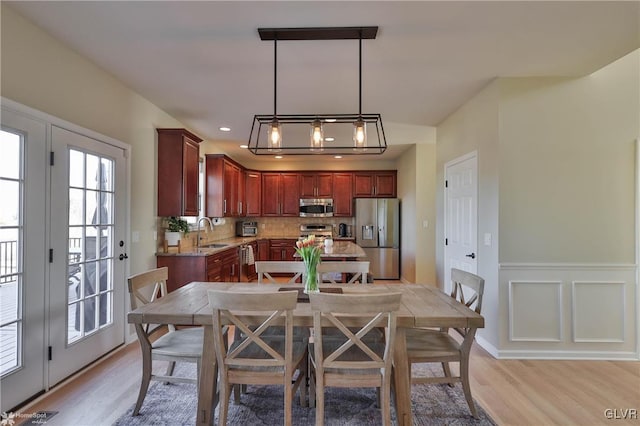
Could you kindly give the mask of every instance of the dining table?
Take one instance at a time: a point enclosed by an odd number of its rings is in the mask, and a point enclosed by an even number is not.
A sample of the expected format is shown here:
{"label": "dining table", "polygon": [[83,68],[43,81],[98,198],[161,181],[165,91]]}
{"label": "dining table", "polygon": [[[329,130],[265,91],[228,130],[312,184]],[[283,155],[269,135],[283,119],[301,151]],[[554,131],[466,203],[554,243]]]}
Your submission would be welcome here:
{"label": "dining table", "polygon": [[[320,287],[340,287],[343,293],[365,293],[402,292],[401,305],[397,315],[396,338],[394,342],[394,380],[395,406],[398,425],[412,425],[411,396],[411,383],[406,344],[406,329],[416,327],[445,327],[480,328],[484,327],[484,318],[473,310],[460,303],[436,287],[423,284],[351,284],[325,285]],[[128,313],[128,322],[139,328],[146,324],[171,324],[189,326],[201,326],[205,328],[203,349],[199,382],[196,425],[213,425],[215,406],[217,402],[217,369],[213,338],[213,326],[212,311],[208,304],[207,290],[223,290],[243,292],[266,292],[289,288],[293,290],[300,288],[300,284],[263,284],[240,282],[192,282],[166,295]],[[313,316],[309,301],[299,300],[293,313],[294,326],[313,327]],[[346,325],[361,326],[371,319],[351,314],[344,314],[348,316]]]}

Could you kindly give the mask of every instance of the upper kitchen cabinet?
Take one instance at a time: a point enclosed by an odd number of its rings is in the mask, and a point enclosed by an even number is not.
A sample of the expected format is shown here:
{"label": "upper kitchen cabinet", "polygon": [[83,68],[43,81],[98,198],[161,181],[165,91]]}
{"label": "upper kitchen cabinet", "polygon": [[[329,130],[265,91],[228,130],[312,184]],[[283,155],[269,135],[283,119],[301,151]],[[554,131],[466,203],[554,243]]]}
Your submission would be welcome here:
{"label": "upper kitchen cabinet", "polygon": [[391,198],[395,198],[397,193],[396,188],[396,181],[397,171],[373,171],[369,172],[354,172],[353,197],[368,197]]}
{"label": "upper kitchen cabinet", "polygon": [[253,217],[257,217],[261,216],[262,174],[259,172],[246,170],[244,173],[245,183],[245,216]]}
{"label": "upper kitchen cabinet", "polygon": [[237,217],[243,215],[244,192],[244,176],[243,169],[239,165],[223,155],[217,154],[206,154],[206,161],[205,177],[206,185],[206,202],[205,215],[209,217]]}
{"label": "upper kitchen cabinet", "polygon": [[157,200],[158,216],[198,216],[199,212],[198,206],[199,190],[199,143],[203,140],[185,129],[156,129],[158,134],[158,161],[157,175],[158,187]]}
{"label": "upper kitchen cabinet", "polygon": [[313,173],[300,173],[300,198],[332,198],[333,194],[333,173],[311,172]]}
{"label": "upper kitchen cabinet", "polygon": [[353,216],[353,173],[333,173],[333,192],[334,216],[341,217],[349,217]]}
{"label": "upper kitchen cabinet", "polygon": [[262,172],[262,192],[264,195],[262,198],[262,216],[299,216],[299,200],[300,196],[299,181],[299,173]]}

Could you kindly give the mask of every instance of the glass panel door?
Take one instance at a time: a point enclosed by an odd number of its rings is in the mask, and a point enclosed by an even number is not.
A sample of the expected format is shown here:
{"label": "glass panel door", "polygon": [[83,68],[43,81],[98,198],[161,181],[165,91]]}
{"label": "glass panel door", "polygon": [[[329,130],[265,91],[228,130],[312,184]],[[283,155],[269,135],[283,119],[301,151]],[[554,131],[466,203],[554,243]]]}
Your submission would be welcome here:
{"label": "glass panel door", "polygon": [[51,270],[51,289],[50,302],[52,306],[50,340],[52,347],[52,359],[50,363],[49,380],[52,385],[120,344],[124,342],[125,269],[124,265],[126,257],[124,243],[126,212],[126,165],[123,150],[68,130],[52,126],[52,147],[56,161],[52,171],[52,211],[59,212],[52,220],[51,238],[54,255]]}

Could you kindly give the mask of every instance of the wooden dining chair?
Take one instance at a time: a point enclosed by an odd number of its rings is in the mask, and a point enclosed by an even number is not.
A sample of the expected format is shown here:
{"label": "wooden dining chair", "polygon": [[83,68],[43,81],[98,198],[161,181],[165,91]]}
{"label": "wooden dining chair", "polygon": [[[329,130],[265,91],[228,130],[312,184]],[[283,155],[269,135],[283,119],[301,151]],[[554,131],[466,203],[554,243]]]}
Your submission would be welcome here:
{"label": "wooden dining chair", "polygon": [[281,284],[284,282],[279,281],[271,275],[276,273],[283,274],[293,274],[286,283],[294,283],[302,276],[305,271],[304,262],[298,261],[256,261],[255,264],[256,272],[258,276],[258,283],[261,284],[265,283],[265,277],[267,283],[276,284]]}
{"label": "wooden dining chair", "polygon": [[367,283],[370,263],[369,261],[345,261],[341,262],[331,261],[323,261],[318,266],[317,270],[320,278],[320,282],[328,282],[332,284],[337,284],[341,282],[335,280],[335,275],[339,273],[341,277],[349,276],[347,284],[353,284],[358,282]]}
{"label": "wooden dining chair", "polygon": [[[411,373],[411,383],[448,383],[452,387],[456,382],[461,382],[467,403],[474,418],[478,418],[469,383],[469,362],[470,350],[474,340],[476,328],[453,328],[463,339],[461,343],[450,334],[448,328],[442,328],[438,330],[419,328],[406,329],[406,339],[409,369]],[[451,272],[452,289],[450,296],[480,314],[482,305],[484,285],[484,279],[472,273],[453,268]],[[441,363],[444,371],[444,376],[438,377],[423,377],[414,376],[410,369],[412,365],[418,363],[434,363],[435,361]],[[453,377],[448,362],[459,362],[459,375]]]}
{"label": "wooden dining chair", "polygon": [[[379,389],[381,411],[383,424],[387,425],[391,424],[390,409],[391,402],[390,397],[392,362],[396,323],[396,312],[400,307],[401,293],[355,294],[313,293],[309,295],[313,318],[314,341],[310,346],[309,354],[310,378],[310,404],[316,406],[316,425],[324,425],[324,387],[375,387]],[[362,339],[372,328],[381,326],[386,328],[386,340],[382,342]],[[354,324],[349,324],[349,314],[365,315],[371,318],[366,325],[353,330]],[[328,340],[323,333],[327,326],[335,327],[344,335],[345,340],[336,340],[333,335]]]}
{"label": "wooden dining chair", "polygon": [[[146,395],[151,380],[156,380],[164,382],[197,383],[200,371],[200,366],[203,344],[203,327],[181,329],[177,330],[174,325],[168,324],[168,332],[151,342],[150,337],[154,332],[164,327],[164,324],[153,325],[147,324],[135,324],[135,329],[141,346],[143,366],[142,377],[138,398],[132,415],[138,415]],[[134,275],[128,278],[128,288],[130,296],[131,308],[136,309],[155,300],[159,297],[164,297],[167,293],[166,282],[168,278],[168,267],[163,267]],[[195,378],[191,378],[172,376],[176,362],[185,362],[196,363],[197,373]],[[165,375],[153,374],[153,360],[170,361]]]}
{"label": "wooden dining chair", "polygon": [[[293,311],[296,307],[298,291],[289,291],[264,293],[250,292],[237,292],[208,290],[208,297],[213,317],[214,345],[220,373],[220,395],[219,424],[226,426],[230,393],[232,385],[264,385],[271,384],[284,386],[284,425],[292,425],[291,410],[293,397],[298,389],[300,390],[300,405],[306,406],[307,351],[308,340],[297,341],[293,340]],[[230,324],[241,330],[242,337],[234,341],[231,346],[225,348],[225,338],[222,330],[224,324]],[[273,324],[284,325],[285,333],[283,337],[262,335]],[[249,315],[254,318],[259,315],[267,318],[258,324],[253,322],[249,323],[244,315]],[[293,381],[293,373],[297,370],[298,374]]]}

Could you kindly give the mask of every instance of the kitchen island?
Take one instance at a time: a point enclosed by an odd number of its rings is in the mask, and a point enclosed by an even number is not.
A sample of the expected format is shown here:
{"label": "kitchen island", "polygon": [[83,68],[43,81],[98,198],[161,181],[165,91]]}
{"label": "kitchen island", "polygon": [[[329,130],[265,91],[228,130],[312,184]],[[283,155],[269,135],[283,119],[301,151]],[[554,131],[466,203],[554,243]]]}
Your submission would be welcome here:
{"label": "kitchen island", "polygon": [[[339,241],[335,240],[331,246],[325,246],[324,251],[321,255],[321,259],[334,261],[349,260],[355,260],[366,257],[364,250],[358,245],[350,241]],[[293,256],[298,258],[300,257],[297,253]]]}

